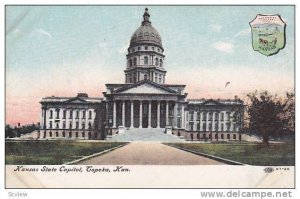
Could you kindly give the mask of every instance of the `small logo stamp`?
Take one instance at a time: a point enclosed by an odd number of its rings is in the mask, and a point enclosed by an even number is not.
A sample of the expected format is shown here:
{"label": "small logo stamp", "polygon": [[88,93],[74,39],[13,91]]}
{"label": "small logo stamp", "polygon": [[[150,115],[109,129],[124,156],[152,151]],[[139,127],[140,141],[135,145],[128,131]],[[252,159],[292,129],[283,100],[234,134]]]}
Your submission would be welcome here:
{"label": "small logo stamp", "polygon": [[250,23],[252,35],[252,45],[254,50],[259,52],[264,55],[269,56],[273,55],[279,52],[279,50],[284,48],[285,46],[285,32],[286,24],[278,14],[276,15],[266,15],[258,14]]}
{"label": "small logo stamp", "polygon": [[271,173],[275,170],[271,167],[268,167],[264,168],[265,173]]}

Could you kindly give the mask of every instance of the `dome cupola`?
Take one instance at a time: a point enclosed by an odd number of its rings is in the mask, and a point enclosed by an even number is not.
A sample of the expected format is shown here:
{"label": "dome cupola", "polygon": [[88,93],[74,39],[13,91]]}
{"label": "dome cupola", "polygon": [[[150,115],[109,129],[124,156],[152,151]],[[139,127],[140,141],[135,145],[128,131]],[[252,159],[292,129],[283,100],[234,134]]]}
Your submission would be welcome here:
{"label": "dome cupola", "polygon": [[166,71],[164,68],[164,61],[165,55],[163,54],[164,50],[162,46],[161,38],[157,30],[151,25],[150,16],[147,7],[143,15],[143,20],[140,27],[134,32],[131,38],[130,43],[128,50],[127,59],[127,66],[125,71],[125,83],[135,83],[145,79],[160,84],[164,84]]}
{"label": "dome cupola", "polygon": [[157,30],[153,27],[152,27],[150,19],[150,15],[147,8],[146,8],[143,16],[143,20],[140,27],[134,32],[131,38],[130,43],[130,47],[147,44],[150,45],[154,45],[163,49],[162,44],[161,38]]}

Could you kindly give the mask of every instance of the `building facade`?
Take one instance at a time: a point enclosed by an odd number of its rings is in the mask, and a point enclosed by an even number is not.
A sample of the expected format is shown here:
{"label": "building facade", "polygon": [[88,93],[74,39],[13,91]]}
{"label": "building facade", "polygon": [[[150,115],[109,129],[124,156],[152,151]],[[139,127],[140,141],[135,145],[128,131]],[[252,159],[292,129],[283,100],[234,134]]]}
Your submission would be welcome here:
{"label": "building facade", "polygon": [[67,139],[106,139],[114,135],[121,133],[130,133],[130,129],[157,129],[164,130],[165,133],[172,134],[186,140],[194,141],[199,140],[241,140],[241,136],[240,131],[242,127],[243,115],[243,101],[236,98],[227,100],[217,99],[197,99],[189,100],[185,91],[185,85],[166,84],[166,75],[167,71],[164,67],[164,60],[165,56],[161,38],[157,30],[152,26],[148,10],[146,8],[141,25],[132,35],[128,49],[126,67],[124,71],[125,79],[125,83],[115,84],[106,84],[106,90],[103,94],[103,98],[89,98],[87,94],[81,93],[74,97],[47,97],[42,99],[42,112],[41,127],[39,135],[40,139],[58,138]]}

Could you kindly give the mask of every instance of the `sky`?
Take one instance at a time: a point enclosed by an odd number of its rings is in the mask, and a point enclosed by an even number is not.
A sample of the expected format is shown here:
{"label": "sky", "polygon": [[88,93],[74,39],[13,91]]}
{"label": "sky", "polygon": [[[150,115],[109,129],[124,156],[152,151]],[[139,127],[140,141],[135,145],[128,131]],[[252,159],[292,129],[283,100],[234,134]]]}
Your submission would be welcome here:
{"label": "sky", "polygon": [[[6,123],[14,125],[18,123],[27,124],[40,121],[41,106],[39,102],[43,97],[52,96],[74,97],[78,92],[85,92],[91,97],[103,97],[106,83],[124,83],[124,70],[126,66],[126,53],[131,36],[141,23],[145,6],[6,6],[6,28],[5,32],[6,50]],[[186,84],[187,99],[206,98],[220,98],[225,99],[232,98],[236,95],[242,99],[250,92],[257,90],[265,90],[282,95],[286,92],[294,90],[294,6],[148,6],[152,26],[156,28],[161,36],[166,57],[164,66],[167,71],[166,84]],[[265,56],[252,49],[251,29],[249,24],[258,14],[280,14],[286,24],[286,45],[278,54],[271,56]],[[231,83],[225,88],[226,81]]]}

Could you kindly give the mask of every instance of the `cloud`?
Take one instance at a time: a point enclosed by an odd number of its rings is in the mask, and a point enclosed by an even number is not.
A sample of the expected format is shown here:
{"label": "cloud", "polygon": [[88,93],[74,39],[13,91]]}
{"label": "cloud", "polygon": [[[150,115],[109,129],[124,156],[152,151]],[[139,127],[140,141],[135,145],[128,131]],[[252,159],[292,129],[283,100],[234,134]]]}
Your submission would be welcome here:
{"label": "cloud", "polygon": [[251,28],[250,27],[245,29],[244,29],[235,34],[234,37],[245,36],[249,35],[251,32]]}
{"label": "cloud", "polygon": [[219,41],[220,42],[216,42],[212,44],[212,47],[220,51],[227,53],[232,53],[234,50],[234,45],[232,43]]}
{"label": "cloud", "polygon": [[222,28],[222,26],[217,24],[211,24],[210,26],[209,24],[209,29],[214,32],[220,32]]}
{"label": "cloud", "polygon": [[35,30],[40,34],[46,36],[50,38],[52,38],[52,35],[48,32],[43,29],[40,28],[40,29]]}

